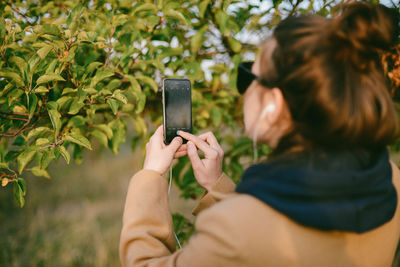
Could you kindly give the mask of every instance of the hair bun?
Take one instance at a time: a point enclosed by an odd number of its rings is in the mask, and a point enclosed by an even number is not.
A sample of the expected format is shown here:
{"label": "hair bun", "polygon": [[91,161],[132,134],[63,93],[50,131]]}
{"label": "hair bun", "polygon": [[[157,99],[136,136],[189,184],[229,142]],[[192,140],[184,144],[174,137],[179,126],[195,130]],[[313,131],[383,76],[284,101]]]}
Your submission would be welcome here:
{"label": "hair bun", "polygon": [[398,11],[387,7],[381,4],[377,5],[369,4],[365,2],[355,2],[344,5],[342,14],[333,21],[331,36],[338,41],[342,41],[342,45],[348,45],[357,50],[364,53],[373,52],[379,50],[389,50],[397,41],[399,33],[399,24],[400,20]]}

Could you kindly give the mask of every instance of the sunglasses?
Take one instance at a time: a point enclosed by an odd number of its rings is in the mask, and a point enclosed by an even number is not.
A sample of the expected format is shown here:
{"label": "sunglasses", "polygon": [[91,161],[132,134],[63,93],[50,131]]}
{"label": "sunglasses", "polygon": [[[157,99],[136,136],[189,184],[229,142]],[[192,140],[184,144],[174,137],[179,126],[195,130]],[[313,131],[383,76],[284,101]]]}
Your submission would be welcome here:
{"label": "sunglasses", "polygon": [[266,87],[267,87],[271,88],[275,86],[270,82],[263,79],[253,73],[252,73],[251,69],[254,62],[241,62],[238,67],[237,86],[237,88],[240,94],[244,94],[247,89],[254,80],[258,81],[261,84]]}

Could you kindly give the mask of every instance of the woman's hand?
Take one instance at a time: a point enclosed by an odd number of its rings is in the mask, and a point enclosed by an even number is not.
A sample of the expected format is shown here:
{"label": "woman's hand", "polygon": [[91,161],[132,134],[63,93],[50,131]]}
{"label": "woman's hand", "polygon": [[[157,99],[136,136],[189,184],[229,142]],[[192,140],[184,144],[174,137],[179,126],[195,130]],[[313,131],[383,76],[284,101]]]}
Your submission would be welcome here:
{"label": "woman's hand", "polygon": [[[182,137],[188,140],[187,147],[187,153],[190,159],[194,173],[196,179],[199,184],[208,191],[210,190],[222,173],[222,162],[224,153],[217,140],[211,131],[204,134],[197,136],[191,134],[183,131],[179,131],[178,134]],[[197,148],[201,150],[204,154],[205,158],[201,160],[197,152]],[[183,151],[176,154],[179,156],[184,155]]]}
{"label": "woman's hand", "polygon": [[175,137],[169,145],[165,145],[163,141],[163,127],[161,126],[157,128],[157,129],[146,145],[146,155],[144,164],[143,169],[152,170],[156,171],[162,175],[167,171],[171,164],[174,158],[177,151],[181,146],[183,141],[181,137]]}

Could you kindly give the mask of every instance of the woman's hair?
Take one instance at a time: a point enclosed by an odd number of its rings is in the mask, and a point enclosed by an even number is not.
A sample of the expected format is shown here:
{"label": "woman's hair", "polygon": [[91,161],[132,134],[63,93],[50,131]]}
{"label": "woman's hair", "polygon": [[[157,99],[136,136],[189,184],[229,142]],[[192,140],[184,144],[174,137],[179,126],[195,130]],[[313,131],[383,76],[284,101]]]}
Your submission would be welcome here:
{"label": "woman's hair", "polygon": [[289,146],[298,143],[328,147],[358,147],[375,148],[390,144],[399,136],[399,125],[396,111],[390,96],[381,61],[381,52],[391,48],[397,41],[399,30],[399,14],[382,5],[374,5],[363,2],[357,2],[345,5],[340,16],[332,19],[327,19],[316,15],[293,17],[289,17],[281,22],[275,29],[273,36],[277,42],[272,58],[267,58],[266,53],[261,53],[261,77],[272,82],[281,89],[290,111],[293,122],[293,131],[282,139],[278,147]]}

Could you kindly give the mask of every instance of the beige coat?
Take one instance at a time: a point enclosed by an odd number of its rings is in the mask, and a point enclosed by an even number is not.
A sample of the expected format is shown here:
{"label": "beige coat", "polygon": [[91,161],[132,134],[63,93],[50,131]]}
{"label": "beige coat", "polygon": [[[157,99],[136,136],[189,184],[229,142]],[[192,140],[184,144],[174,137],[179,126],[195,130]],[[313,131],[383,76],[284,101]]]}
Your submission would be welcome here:
{"label": "beige coat", "polygon": [[[172,221],[168,204],[167,181],[157,173],[149,170],[141,170],[131,179],[126,200],[120,243],[120,258],[123,266],[181,266],[185,267],[242,266],[316,266],[320,267],[337,266],[375,266],[380,267],[391,266],[400,235],[400,200],[393,219],[380,227],[362,234],[336,231],[322,231],[300,225],[273,209],[263,202],[249,195],[234,193],[235,185],[227,176],[222,175],[210,192],[203,195],[193,212],[197,216],[196,221],[196,233],[182,249],[176,251]],[[400,174],[398,168],[392,163],[393,181],[399,196],[400,188]]]}

